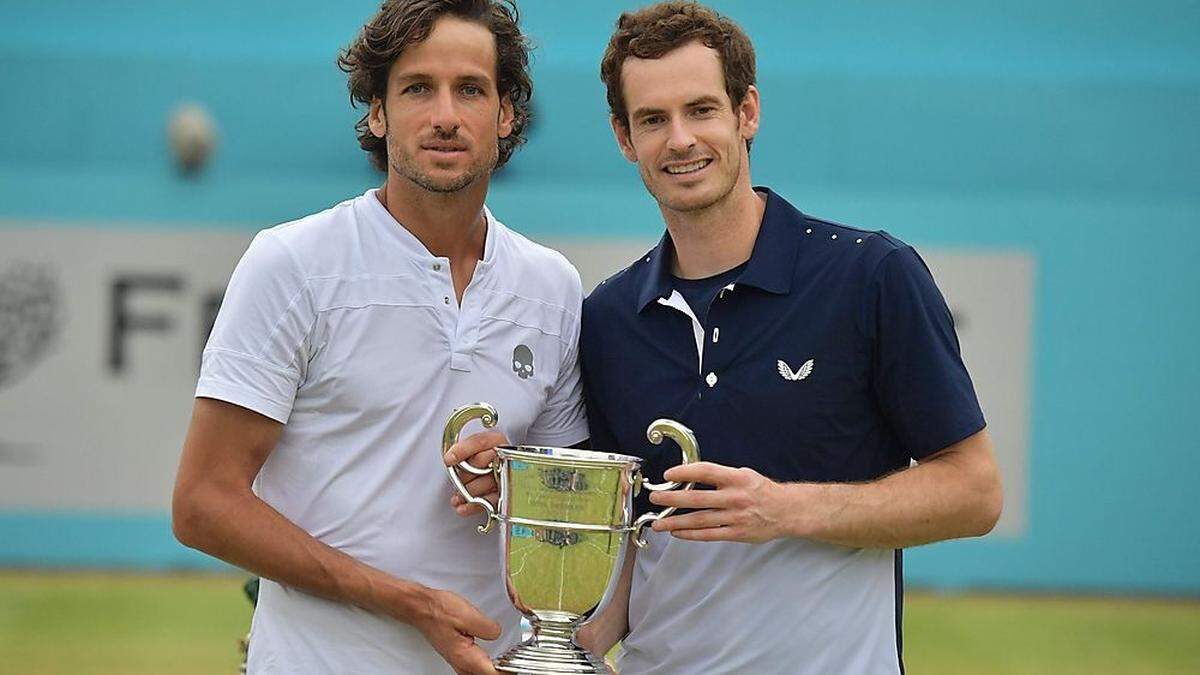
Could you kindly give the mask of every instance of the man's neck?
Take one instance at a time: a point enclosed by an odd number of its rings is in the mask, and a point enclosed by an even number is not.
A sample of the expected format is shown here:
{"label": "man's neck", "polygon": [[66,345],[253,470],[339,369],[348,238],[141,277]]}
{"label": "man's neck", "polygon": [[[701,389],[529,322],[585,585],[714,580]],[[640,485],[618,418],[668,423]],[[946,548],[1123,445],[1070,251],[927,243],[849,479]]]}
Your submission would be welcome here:
{"label": "man's neck", "polygon": [[714,276],[744,263],[751,257],[765,210],[766,197],[755,192],[747,181],[738,183],[725,199],[702,211],[680,212],[662,209],[675,252],[671,268],[672,274],[685,279],[698,279]]}
{"label": "man's neck", "polygon": [[483,207],[488,185],[486,178],[464,189],[448,193],[438,193],[427,190],[399,176],[390,175],[379,193],[380,201],[397,222],[416,237],[433,256],[450,258],[452,264],[460,260],[478,260],[482,258],[486,236],[486,220],[483,215]]}

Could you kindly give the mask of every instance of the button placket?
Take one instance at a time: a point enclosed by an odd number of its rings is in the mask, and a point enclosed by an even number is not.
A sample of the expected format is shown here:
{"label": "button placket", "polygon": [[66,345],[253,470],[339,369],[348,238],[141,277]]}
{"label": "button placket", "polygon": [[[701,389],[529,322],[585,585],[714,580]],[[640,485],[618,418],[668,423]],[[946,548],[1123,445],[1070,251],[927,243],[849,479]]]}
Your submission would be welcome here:
{"label": "button placket", "polygon": [[[479,325],[486,295],[481,295],[480,286],[484,284],[487,271],[486,267],[482,262],[476,265],[472,278],[463,291],[461,301],[451,303],[454,319],[449,337],[452,346],[451,361],[451,369],[471,372],[478,340]],[[444,265],[442,276],[445,286],[452,295],[454,293],[453,280],[448,265]]]}

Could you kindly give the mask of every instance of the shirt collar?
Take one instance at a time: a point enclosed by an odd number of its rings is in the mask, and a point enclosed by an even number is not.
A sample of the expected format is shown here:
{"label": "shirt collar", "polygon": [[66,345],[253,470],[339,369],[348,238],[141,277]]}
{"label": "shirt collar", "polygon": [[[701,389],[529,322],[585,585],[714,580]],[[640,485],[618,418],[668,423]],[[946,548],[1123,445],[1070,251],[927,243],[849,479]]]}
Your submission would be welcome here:
{"label": "shirt collar", "polygon": [[[790,292],[800,241],[802,214],[784,199],[766,187],[754,187],[755,191],[766,195],[766,205],[752,254],[743,272],[734,284],[749,285],[774,294],[786,294]],[[668,297],[673,289],[670,270],[674,249],[668,231],[641,263],[642,280],[637,300],[637,309],[639,313],[658,299]]]}
{"label": "shirt collar", "polygon": [[[378,196],[379,188],[372,188],[365,193],[362,200],[370,217],[380,224],[400,246],[404,253],[410,258],[421,261],[432,260],[436,258],[417,237],[399,223],[383,205]],[[487,224],[482,260],[477,265],[477,270],[481,266],[486,269],[494,265],[498,238],[503,237],[504,226],[493,215],[485,205],[482,211]]]}

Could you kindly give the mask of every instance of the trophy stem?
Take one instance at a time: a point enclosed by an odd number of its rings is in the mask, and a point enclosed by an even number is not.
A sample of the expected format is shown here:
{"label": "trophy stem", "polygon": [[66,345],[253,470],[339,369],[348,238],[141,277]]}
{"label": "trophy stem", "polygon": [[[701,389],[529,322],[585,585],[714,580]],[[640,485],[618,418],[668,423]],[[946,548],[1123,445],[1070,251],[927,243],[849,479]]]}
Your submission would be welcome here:
{"label": "trophy stem", "polygon": [[532,631],[532,641],[537,647],[550,648],[574,649],[575,646],[572,639],[576,622],[572,621],[543,620],[536,618],[531,621]]}
{"label": "trophy stem", "polygon": [[497,671],[527,675],[607,675],[612,672],[602,659],[591,654],[574,643],[572,638],[579,621],[579,616],[565,621],[536,617],[531,619],[533,633],[531,637],[507,652],[495,661]]}

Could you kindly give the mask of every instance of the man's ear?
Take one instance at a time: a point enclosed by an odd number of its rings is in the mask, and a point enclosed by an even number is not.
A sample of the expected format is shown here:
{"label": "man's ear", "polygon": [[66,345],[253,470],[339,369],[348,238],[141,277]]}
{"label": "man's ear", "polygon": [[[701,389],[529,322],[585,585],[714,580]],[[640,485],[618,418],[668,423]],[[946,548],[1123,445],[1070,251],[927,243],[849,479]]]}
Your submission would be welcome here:
{"label": "man's ear", "polygon": [[385,137],[387,129],[386,116],[382,100],[378,98],[373,98],[371,102],[367,117],[368,125],[370,130],[375,137],[380,138]]}
{"label": "man's ear", "polygon": [[750,140],[756,135],[760,124],[761,104],[759,90],[753,85],[749,85],[746,93],[737,109],[739,124],[739,131],[743,140]]}
{"label": "man's ear", "polygon": [[512,134],[515,120],[515,110],[510,97],[506,95],[501,100],[498,122],[498,138],[507,138]]}
{"label": "man's ear", "polygon": [[637,163],[636,153],[631,141],[628,126],[614,115],[610,117],[610,122],[618,145],[621,153],[629,162]]}

